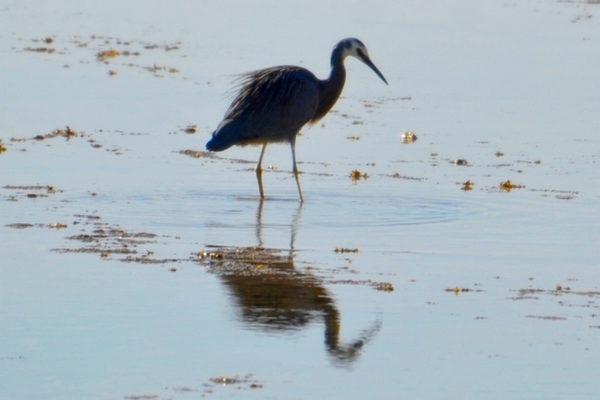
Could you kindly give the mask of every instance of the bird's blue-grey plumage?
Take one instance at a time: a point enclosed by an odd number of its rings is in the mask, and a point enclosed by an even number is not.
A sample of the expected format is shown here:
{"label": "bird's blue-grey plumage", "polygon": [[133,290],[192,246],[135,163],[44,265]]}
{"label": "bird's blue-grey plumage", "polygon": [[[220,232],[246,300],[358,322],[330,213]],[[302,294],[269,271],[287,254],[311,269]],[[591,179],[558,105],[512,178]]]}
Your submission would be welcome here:
{"label": "bird's blue-grey plumage", "polygon": [[328,79],[320,80],[308,70],[294,66],[278,66],[243,74],[240,79],[240,90],[225,114],[224,118],[212,135],[211,140],[205,145],[208,151],[222,151],[234,145],[247,145],[251,144],[262,145],[261,155],[256,167],[256,171],[261,199],[264,198],[261,175],[261,163],[267,143],[287,142],[291,145],[293,164],[293,172],[296,179],[300,200],[303,200],[299,182],[295,156],[295,139],[301,128],[308,123],[314,123],[326,115],[340,96],[345,82],[346,74],[344,63],[346,56],[354,56],[367,65],[387,84],[386,80],[369,58],[365,45],[357,39],[349,38],[341,41],[334,47],[331,57],[331,71]]}
{"label": "bird's blue-grey plumage", "polygon": [[219,125],[213,134],[213,138],[207,144],[207,150],[212,151],[222,151],[234,145],[260,144],[275,142],[290,142],[294,139],[300,128],[312,119],[319,104],[320,83],[318,79],[309,71],[300,67],[288,66],[280,66],[257,71],[243,75],[241,82],[241,89],[225,114],[224,119]]}

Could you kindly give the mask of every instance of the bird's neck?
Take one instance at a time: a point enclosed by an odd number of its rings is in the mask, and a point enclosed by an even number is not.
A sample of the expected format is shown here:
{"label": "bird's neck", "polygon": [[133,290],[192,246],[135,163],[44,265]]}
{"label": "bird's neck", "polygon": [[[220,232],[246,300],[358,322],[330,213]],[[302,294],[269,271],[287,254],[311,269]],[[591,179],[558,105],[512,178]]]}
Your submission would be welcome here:
{"label": "bird's neck", "polygon": [[331,109],[337,101],[340,96],[344,86],[346,77],[346,72],[341,58],[334,60],[335,52],[332,56],[332,68],[328,79],[320,81],[320,101],[314,117],[310,120],[313,124],[325,116]]}

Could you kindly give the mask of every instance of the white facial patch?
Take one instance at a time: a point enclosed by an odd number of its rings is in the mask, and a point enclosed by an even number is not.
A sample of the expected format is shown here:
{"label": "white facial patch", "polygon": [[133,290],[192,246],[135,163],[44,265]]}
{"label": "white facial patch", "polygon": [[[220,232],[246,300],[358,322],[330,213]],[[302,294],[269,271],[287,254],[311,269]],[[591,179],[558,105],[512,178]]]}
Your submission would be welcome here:
{"label": "white facial patch", "polygon": [[342,54],[342,58],[344,59],[349,56],[355,57],[362,61],[362,57],[359,56],[359,52],[362,52],[362,55],[368,57],[368,53],[366,47],[362,42],[357,39],[347,39],[344,43],[344,48]]}

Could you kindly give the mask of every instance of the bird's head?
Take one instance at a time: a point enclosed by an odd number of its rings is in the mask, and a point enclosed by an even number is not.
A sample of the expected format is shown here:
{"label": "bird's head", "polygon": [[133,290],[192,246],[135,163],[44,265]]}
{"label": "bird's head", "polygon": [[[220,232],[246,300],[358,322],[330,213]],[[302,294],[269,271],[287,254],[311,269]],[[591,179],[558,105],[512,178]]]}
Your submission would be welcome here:
{"label": "bird's head", "polygon": [[341,55],[342,61],[349,56],[355,57],[368,66],[387,84],[388,84],[386,80],[382,74],[370,59],[368,53],[366,46],[358,39],[354,38],[348,38],[339,42],[335,47],[341,49]]}

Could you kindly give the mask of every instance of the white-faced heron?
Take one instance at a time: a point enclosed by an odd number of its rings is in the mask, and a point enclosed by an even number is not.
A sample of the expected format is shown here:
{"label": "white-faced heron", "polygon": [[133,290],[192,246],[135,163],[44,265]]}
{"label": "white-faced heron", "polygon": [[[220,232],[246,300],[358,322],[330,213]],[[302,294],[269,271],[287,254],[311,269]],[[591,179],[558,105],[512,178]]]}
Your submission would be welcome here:
{"label": "white-faced heron", "polygon": [[328,79],[320,80],[308,70],[297,66],[277,66],[244,74],[241,78],[241,89],[226,112],[223,120],[212,134],[212,139],[205,145],[208,151],[223,151],[234,145],[263,145],[255,171],[258,182],[261,200],[264,199],[261,164],[267,144],[281,142],[291,143],[293,170],[301,203],[303,198],[298,177],[295,153],[295,145],[296,135],[305,124],[314,124],[326,115],[336,102],[342,91],[346,76],[344,61],[346,57],[353,56],[367,65],[387,84],[386,80],[370,59],[365,45],[357,38],[347,38],[336,44],[331,54],[331,71]]}

